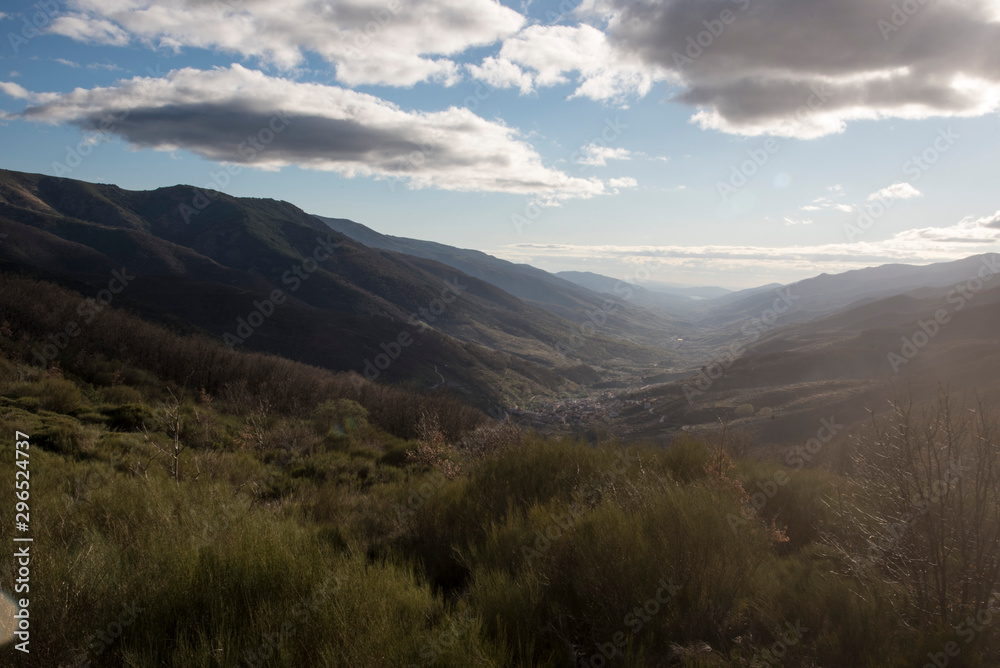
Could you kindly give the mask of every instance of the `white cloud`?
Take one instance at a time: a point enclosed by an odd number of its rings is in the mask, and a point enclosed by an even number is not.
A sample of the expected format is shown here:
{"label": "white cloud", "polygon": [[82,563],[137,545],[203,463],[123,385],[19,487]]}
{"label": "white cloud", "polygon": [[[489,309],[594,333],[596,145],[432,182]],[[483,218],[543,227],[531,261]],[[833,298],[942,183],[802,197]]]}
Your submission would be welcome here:
{"label": "white cloud", "polygon": [[810,219],[796,219],[789,217],[785,217],[784,221],[787,226],[802,225],[811,225],[815,222]]}
{"label": "white cloud", "polygon": [[126,46],[130,40],[129,33],[110,21],[92,16],[79,15],[58,16],[49,27],[49,31],[78,41],[116,46]]}
{"label": "white cloud", "polygon": [[826,188],[827,195],[816,198],[810,204],[802,206],[799,210],[812,212],[832,209],[844,213],[850,213],[854,211],[854,206],[836,201],[844,198],[845,192],[842,185],[837,184]]}
{"label": "white cloud", "polygon": [[9,17],[10,16],[3,12],[0,12],[0,20],[3,20]]}
{"label": "white cloud", "polygon": [[818,272],[844,271],[888,263],[927,263],[961,259],[974,254],[995,251],[1000,237],[1000,211],[980,218],[967,218],[951,226],[921,228],[904,231],[882,241],[776,247],[723,245],[682,246],[549,244],[545,243],[519,243],[491,252],[513,261],[552,265],[557,262],[578,264],[583,261],[606,267],[613,263],[619,265],[633,263],[677,269],[709,276],[731,271],[757,276],[787,276],[791,271],[813,276]]}
{"label": "white cloud", "polygon": [[[346,177],[369,176],[380,179],[397,179],[413,188],[527,194],[546,204],[573,198],[587,198],[608,192],[601,180],[573,177],[544,165],[539,155],[514,128],[478,117],[468,109],[452,108],[436,112],[411,112],[373,96],[338,87],[291,81],[236,65],[209,71],[185,68],[158,78],[136,77],[113,86],[55,94],[33,94],[14,84],[3,84],[5,92],[41,102],[18,115],[30,121],[72,124],[86,130],[104,129],[127,140],[134,147],[166,151],[187,150],[211,160],[275,170],[288,165],[332,171]],[[258,137],[259,148],[247,142]]]}
{"label": "white cloud", "polygon": [[[569,97],[582,97],[596,100],[621,102],[631,96],[645,96],[654,83],[667,78],[660,67],[647,65],[626,50],[617,48],[609,43],[605,34],[591,26],[531,25],[516,35],[505,40],[498,56],[485,59],[482,67],[473,71],[474,75],[489,83],[488,75],[496,62],[510,63],[529,76],[533,89],[574,83],[576,89]],[[522,79],[518,78],[506,87],[517,85],[525,89]]]}
{"label": "white cloud", "polygon": [[906,182],[894,184],[871,194],[868,198],[868,201],[881,200],[904,200],[918,197],[922,197],[922,193],[910,184]]}
{"label": "white cloud", "polygon": [[31,99],[33,94],[17,83],[11,82],[0,82],[0,91],[9,96],[18,99]]}
{"label": "white cloud", "polygon": [[80,68],[82,66],[77,62],[62,58],[55,58],[54,62],[76,69]]}
{"label": "white cloud", "polygon": [[121,71],[124,69],[116,64],[110,63],[91,63],[86,66],[87,69],[96,70],[117,71]]}
{"label": "white cloud", "polygon": [[607,166],[607,160],[631,160],[631,153],[626,149],[618,147],[608,147],[592,143],[583,147],[577,160],[578,164],[590,166]]}
{"label": "white cloud", "polygon": [[637,179],[630,177],[623,177],[619,178],[612,178],[607,183],[608,187],[615,189],[627,189],[636,188],[638,185]]}
{"label": "white cloud", "polygon": [[527,94],[533,91],[534,87],[533,77],[518,66],[505,58],[491,57],[485,58],[481,66],[472,64],[466,65],[467,70],[475,78],[484,82],[494,88],[504,89],[509,88],[519,88],[521,94]]}
{"label": "white cloud", "polygon": [[166,3],[153,0],[72,0],[73,13],[56,19],[49,30],[82,41],[122,46],[134,40],[162,48],[200,47],[235,53],[245,57],[256,57],[286,70],[301,64],[307,52],[315,53],[336,66],[337,78],[348,85],[375,84],[406,86],[430,80],[448,84],[458,80],[459,66],[448,58],[476,46],[488,46],[516,33],[524,23],[523,16],[493,0],[352,0],[341,2],[322,0],[241,0],[237,2],[211,1]]}

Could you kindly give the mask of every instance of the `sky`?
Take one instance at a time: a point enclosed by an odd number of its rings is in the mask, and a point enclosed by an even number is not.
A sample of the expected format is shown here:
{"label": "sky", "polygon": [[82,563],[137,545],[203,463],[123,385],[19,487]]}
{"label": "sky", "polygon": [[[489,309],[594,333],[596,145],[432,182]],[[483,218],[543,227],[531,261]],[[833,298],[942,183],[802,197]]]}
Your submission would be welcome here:
{"label": "sky", "polygon": [[593,271],[618,278],[735,289],[894,262],[922,264],[994,251],[1000,235],[1000,0],[282,0],[41,0],[35,3],[6,0],[0,7],[0,167],[148,190],[183,183],[233,194],[286,200],[313,214],[352,219],[381,232],[473,248],[552,271]]}

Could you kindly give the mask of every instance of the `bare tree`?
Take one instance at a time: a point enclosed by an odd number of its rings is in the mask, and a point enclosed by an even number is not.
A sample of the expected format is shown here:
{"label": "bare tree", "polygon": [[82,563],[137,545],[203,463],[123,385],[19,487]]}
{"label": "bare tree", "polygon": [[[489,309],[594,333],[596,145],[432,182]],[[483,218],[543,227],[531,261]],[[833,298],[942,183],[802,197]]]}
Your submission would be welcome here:
{"label": "bare tree", "polygon": [[905,591],[922,619],[947,621],[988,606],[1000,582],[1000,453],[997,416],[989,413],[978,398],[968,404],[957,402],[946,390],[941,390],[934,401],[915,407],[911,399],[894,401],[887,417],[873,417],[869,432],[855,440],[853,460],[855,475],[834,507],[840,516],[842,532],[831,541],[849,556],[857,572],[895,582]]}
{"label": "bare tree", "polygon": [[152,438],[144,425],[142,431],[145,441],[153,447],[157,452],[142,469],[144,474],[150,463],[159,455],[166,456],[170,461],[169,472],[178,485],[180,480],[180,455],[187,447],[181,442],[182,422],[182,409],[181,402],[173,388],[167,388],[172,400],[160,406],[156,416],[161,429],[171,441],[171,446],[164,448]]}

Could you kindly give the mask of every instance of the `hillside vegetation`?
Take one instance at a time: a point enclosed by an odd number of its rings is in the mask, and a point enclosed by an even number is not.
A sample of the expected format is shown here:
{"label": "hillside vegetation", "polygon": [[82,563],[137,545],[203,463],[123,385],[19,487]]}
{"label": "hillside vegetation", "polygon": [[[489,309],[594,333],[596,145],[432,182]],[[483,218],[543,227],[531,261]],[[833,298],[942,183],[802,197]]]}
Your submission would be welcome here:
{"label": "hillside vegetation", "polygon": [[[407,382],[427,389],[445,386],[484,408],[492,402],[512,403],[531,396],[584,392],[596,370],[627,370],[672,359],[668,352],[634,342],[619,317],[626,305],[578,288],[585,298],[561,316],[520,299],[489,283],[434,260],[363,246],[289,203],[263,198],[238,198],[185,185],[146,191],[129,191],[113,186],[0,169],[0,270],[57,281],[94,296],[124,275],[110,299],[117,306],[223,339],[234,346],[273,354],[336,371],[355,371],[373,379]],[[582,329],[586,312],[595,314],[600,331]]]}
{"label": "hillside vegetation", "polygon": [[[1000,576],[1000,466],[995,419],[981,406],[942,395],[934,405],[898,407],[844,443],[827,468],[734,458],[735,435],[628,446],[539,437],[448,398],[415,393],[261,354],[236,351],[196,334],[183,336],[109,306],[77,335],[57,338],[78,295],[50,284],[6,276],[0,296],[0,481],[16,479],[15,431],[29,434],[31,485],[31,659],[38,666],[871,666],[990,666],[1000,660],[992,597]],[[48,344],[62,346],[58,363],[32,368],[33,352]],[[14,485],[4,482],[0,508],[14,508]],[[15,561],[0,561],[0,582],[12,582]],[[0,539],[10,546],[15,527],[6,513]],[[0,663],[12,663],[16,649],[0,649]]]}

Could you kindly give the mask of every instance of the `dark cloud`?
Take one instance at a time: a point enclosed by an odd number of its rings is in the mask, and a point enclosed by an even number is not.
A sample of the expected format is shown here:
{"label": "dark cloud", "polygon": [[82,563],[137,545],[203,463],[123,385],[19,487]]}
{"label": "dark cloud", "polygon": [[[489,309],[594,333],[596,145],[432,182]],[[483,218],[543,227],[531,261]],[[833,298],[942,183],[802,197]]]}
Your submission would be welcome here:
{"label": "dark cloud", "polygon": [[[670,70],[683,88],[675,100],[706,109],[698,118],[703,126],[751,134],[769,133],[816,136],[841,129],[845,120],[885,116],[918,117],[983,113],[996,107],[1000,92],[1000,24],[993,21],[998,6],[986,0],[964,2],[895,0],[613,0],[606,5],[614,14],[607,31],[612,44],[653,66]],[[809,103],[814,107],[779,130],[780,125]],[[911,14],[896,10],[905,5]]]}

